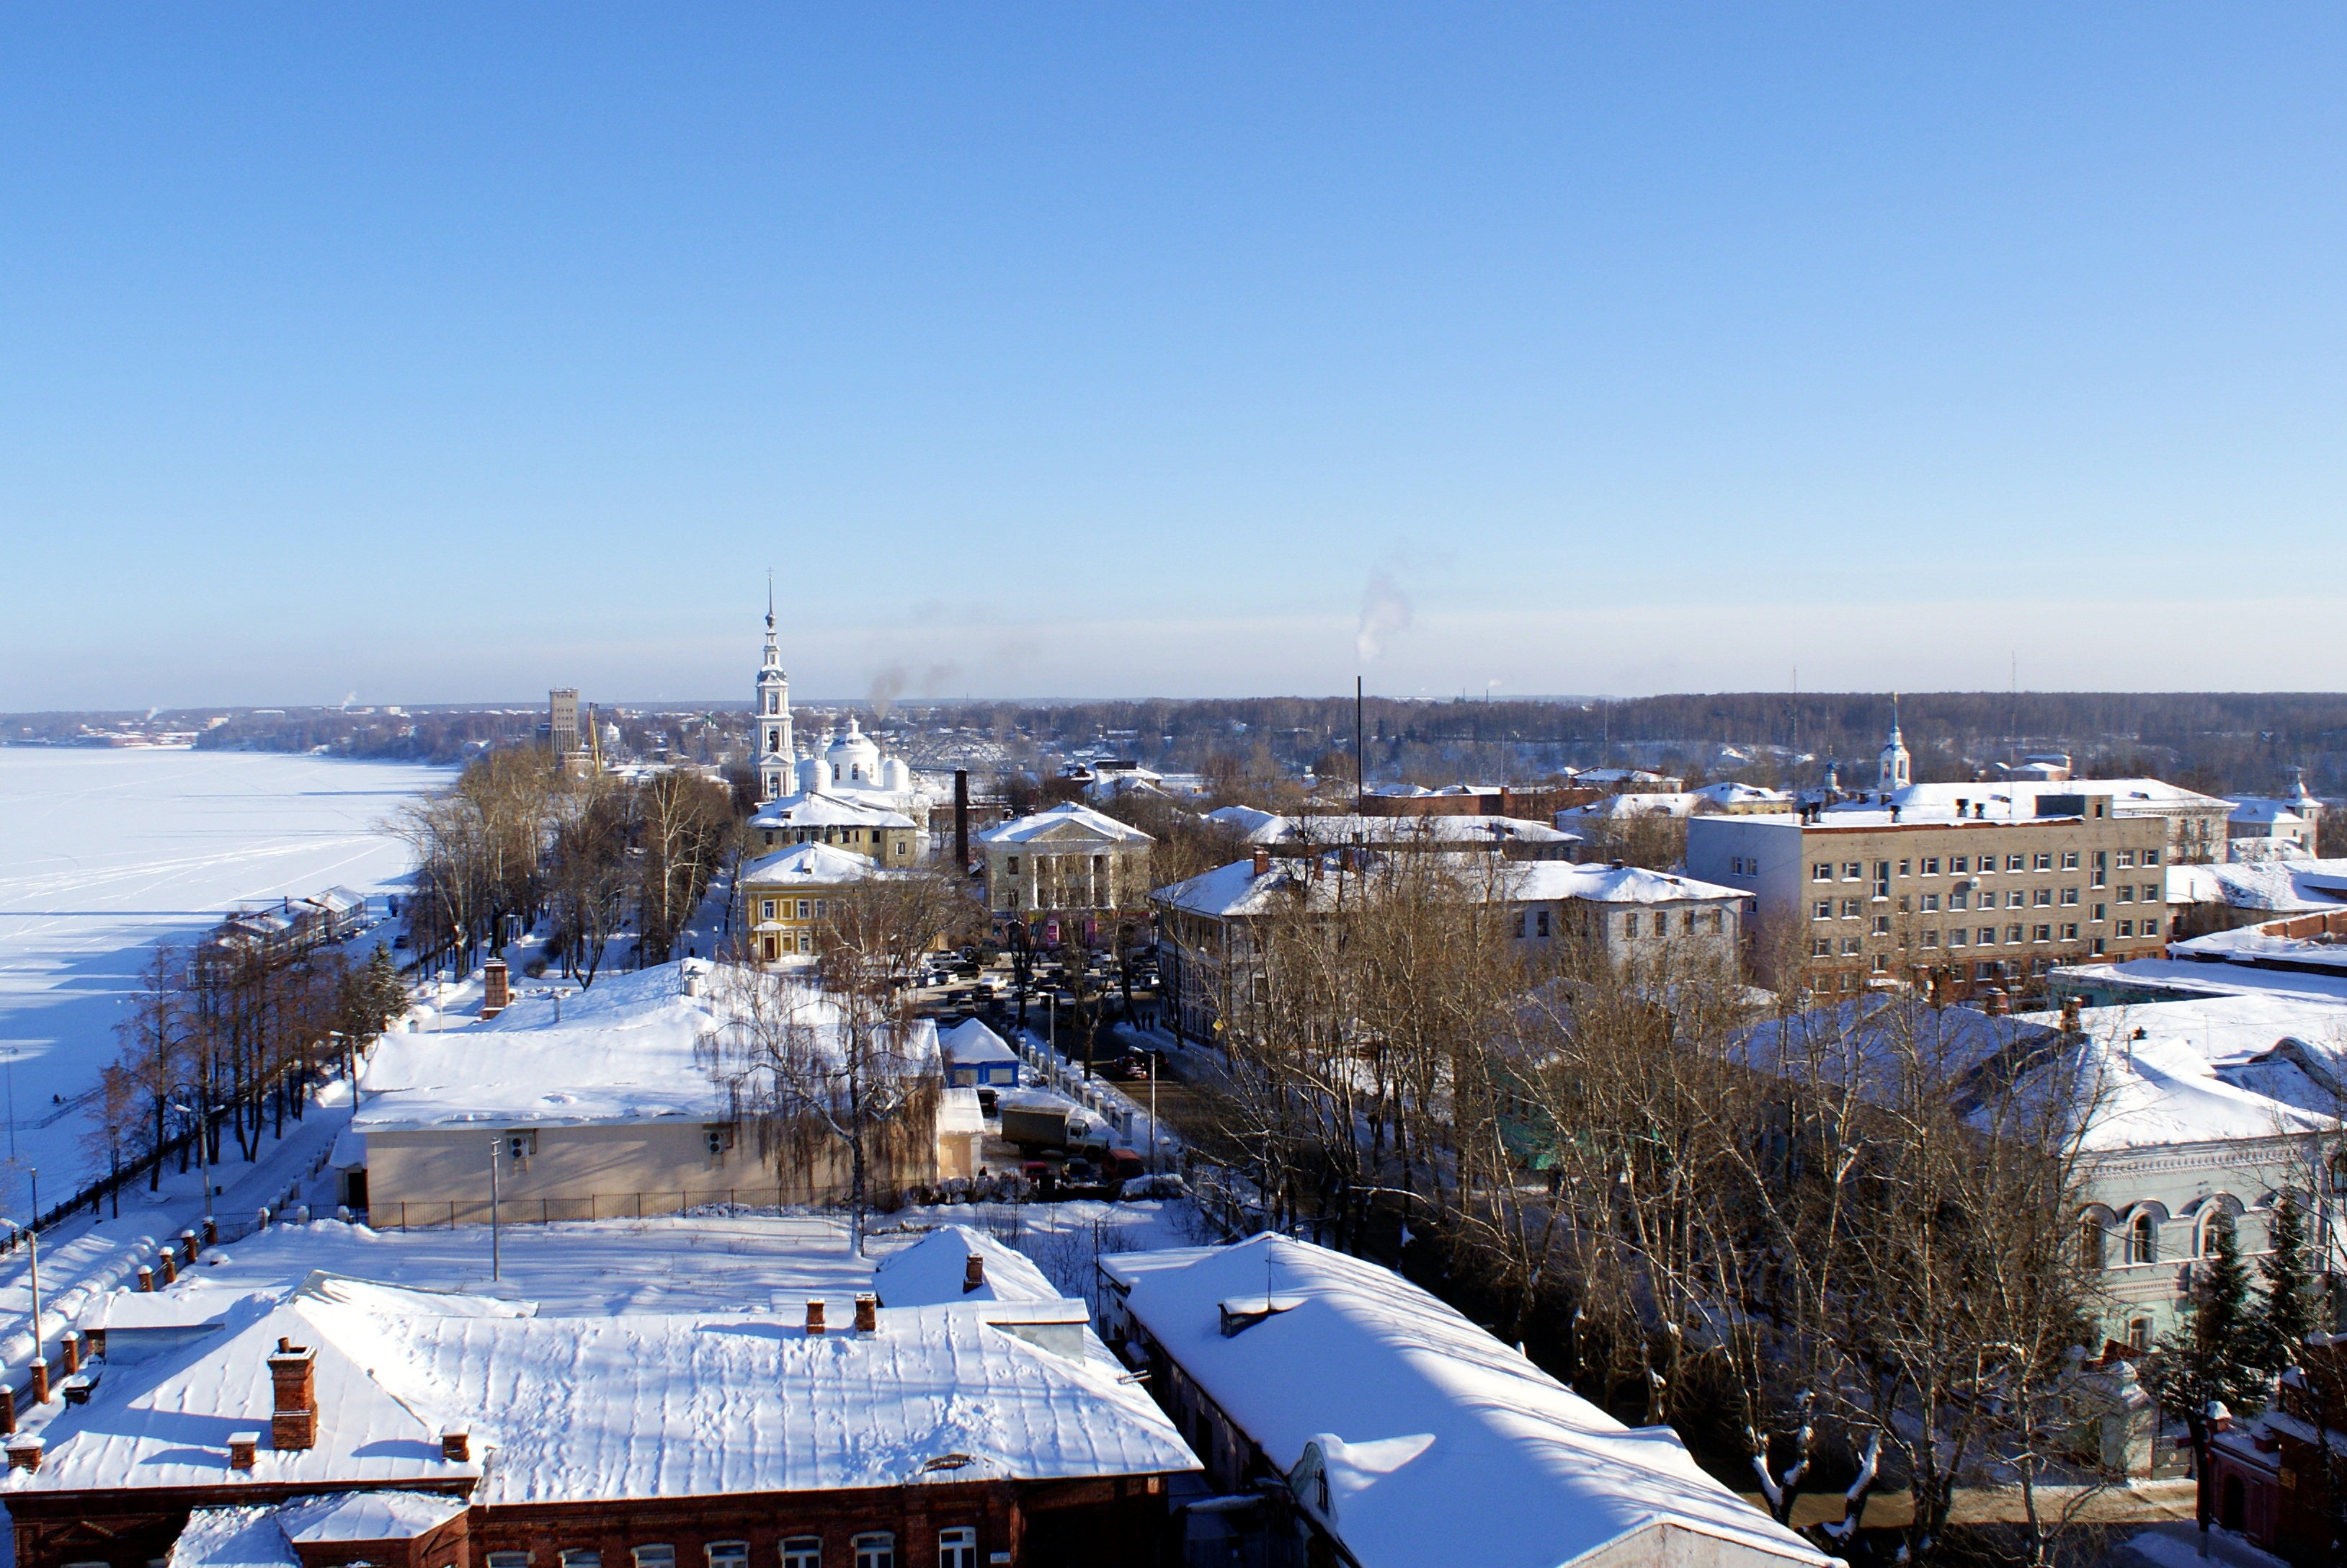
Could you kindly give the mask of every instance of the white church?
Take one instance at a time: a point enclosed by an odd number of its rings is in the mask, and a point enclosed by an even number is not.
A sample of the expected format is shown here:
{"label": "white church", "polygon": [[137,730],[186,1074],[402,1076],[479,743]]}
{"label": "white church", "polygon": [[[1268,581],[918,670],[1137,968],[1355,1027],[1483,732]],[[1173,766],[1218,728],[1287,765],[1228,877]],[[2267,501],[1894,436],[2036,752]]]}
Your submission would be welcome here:
{"label": "white church", "polygon": [[[916,784],[908,763],[886,755],[851,713],[843,727],[832,726],[802,754],[795,741],[786,674],[781,666],[771,588],[763,661],[754,683],[761,804],[750,825],[770,845],[822,842],[861,847],[863,843],[900,842],[899,835],[909,828],[913,841],[926,848],[931,801]],[[863,828],[853,840],[843,830]]]}

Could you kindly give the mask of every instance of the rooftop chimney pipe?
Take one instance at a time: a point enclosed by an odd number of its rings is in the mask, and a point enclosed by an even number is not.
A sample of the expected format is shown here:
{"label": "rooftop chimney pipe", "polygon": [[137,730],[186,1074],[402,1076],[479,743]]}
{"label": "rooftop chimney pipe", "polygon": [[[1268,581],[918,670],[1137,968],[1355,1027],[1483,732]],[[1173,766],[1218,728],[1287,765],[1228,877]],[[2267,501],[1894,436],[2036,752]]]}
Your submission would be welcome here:
{"label": "rooftop chimney pipe", "polygon": [[855,1306],[856,1332],[864,1334],[876,1333],[876,1316],[877,1297],[871,1294],[866,1293],[856,1296]]}
{"label": "rooftop chimney pipe", "polygon": [[1270,867],[1270,854],[1268,848],[1257,845],[1253,852],[1253,875],[1258,878],[1268,875]]}
{"label": "rooftop chimney pipe", "polygon": [[983,1255],[973,1252],[966,1258],[966,1271],[962,1289],[966,1295],[983,1287],[985,1282]]}
{"label": "rooftop chimney pipe", "polygon": [[825,1303],[818,1299],[811,1299],[806,1303],[805,1333],[811,1337],[818,1337],[825,1333]]}
{"label": "rooftop chimney pipe", "polygon": [[277,1351],[268,1358],[274,1399],[272,1424],[272,1447],[280,1450],[304,1450],[314,1446],[316,1435],[315,1350],[296,1346],[281,1337]]}
{"label": "rooftop chimney pipe", "polygon": [[957,875],[967,875],[969,864],[969,784],[967,769],[956,769],[954,775],[954,824]]}

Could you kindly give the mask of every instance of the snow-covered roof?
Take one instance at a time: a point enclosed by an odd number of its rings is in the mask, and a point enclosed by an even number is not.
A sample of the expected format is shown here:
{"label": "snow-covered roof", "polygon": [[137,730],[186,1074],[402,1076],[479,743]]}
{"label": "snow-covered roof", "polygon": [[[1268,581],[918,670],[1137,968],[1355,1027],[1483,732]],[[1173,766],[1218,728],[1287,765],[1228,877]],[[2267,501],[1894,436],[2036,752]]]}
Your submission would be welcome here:
{"label": "snow-covered roof", "polygon": [[742,870],[738,880],[743,886],[832,886],[866,880],[876,875],[876,863],[871,857],[820,842],[808,842],[759,858]]}
{"label": "snow-covered roof", "polygon": [[2166,895],[2169,903],[2221,903],[2239,908],[2281,912],[2339,908],[2347,905],[2347,859],[2302,859],[2175,866],[2168,868]]}
{"label": "snow-covered roof", "polygon": [[[945,1225],[881,1262],[874,1271],[874,1288],[884,1307],[935,1307],[963,1301],[1040,1302],[1064,1299],[1036,1266],[1022,1254],[966,1225]],[[983,1260],[982,1284],[967,1291],[968,1260],[975,1255]]]}
{"label": "snow-covered roof", "polygon": [[1350,879],[1358,886],[1357,873],[1327,868],[1317,879],[1308,874],[1314,863],[1311,859],[1275,859],[1265,872],[1256,875],[1252,858],[1234,862],[1151,892],[1150,901],[1168,908],[1214,918],[1237,918],[1266,914],[1278,908],[1301,906],[1316,911],[1337,907],[1338,886]]}
{"label": "snow-covered roof", "polygon": [[1556,845],[1582,842],[1582,836],[1534,820],[1491,815],[1442,815],[1406,816],[1345,814],[1295,817],[1234,804],[1205,813],[1204,819],[1235,830],[1250,844],[1358,845],[1390,847],[1426,843],[1469,847],[1532,844]]}
{"label": "snow-covered roof", "polygon": [[[1283,1472],[1295,1473],[1311,1447],[1329,1483],[1326,1506],[1309,1485],[1301,1499],[1363,1568],[1551,1568],[1665,1525],[1711,1537],[1724,1550],[1703,1562],[1823,1562],[1821,1555],[1704,1473],[1668,1427],[1627,1429],[1427,1292],[1368,1261],[1266,1233],[1235,1246],[1105,1255],[1100,1265],[1131,1316]],[[1659,1541],[1635,1561],[1663,1561]]]}
{"label": "snow-covered roof", "polygon": [[230,1505],[192,1510],[167,1560],[168,1568],[302,1568],[300,1560],[278,1522],[278,1508],[267,1505]]}
{"label": "snow-covered roof", "polygon": [[1119,843],[1152,843],[1152,837],[1139,829],[1082,804],[1069,802],[990,827],[975,835],[979,842],[990,845],[1013,845],[1061,840],[1074,842],[1099,840]]}
{"label": "snow-covered roof", "polygon": [[971,1018],[941,1035],[939,1044],[945,1061],[950,1064],[969,1065],[991,1062],[1020,1061],[1019,1054],[979,1018]]}
{"label": "snow-covered roof", "polygon": [[467,1510],[463,1499],[427,1493],[390,1491],[369,1491],[326,1494],[289,1504],[278,1512],[278,1522],[285,1536],[296,1546],[333,1542],[410,1540],[425,1533]]}
{"label": "snow-covered roof", "polygon": [[[1185,1471],[1198,1467],[1165,1417],[1078,1321],[1022,1338],[1019,1329],[1054,1304],[999,1302],[881,1309],[876,1332],[813,1334],[794,1316],[763,1312],[560,1318],[446,1316],[303,1295],[175,1355],[109,1371],[86,1406],[65,1406],[48,1420],[41,1470],[10,1471],[0,1492],[156,1487],[346,1489],[362,1485],[440,1486],[487,1506],[878,1487],[948,1474],[954,1480],[1061,1480]],[[229,1467],[230,1432],[270,1430],[272,1398],[268,1358],[282,1337],[314,1349],[319,1415],[315,1447],[285,1452],[262,1445],[250,1472]],[[466,1429],[479,1459],[443,1458],[441,1432]]]}
{"label": "snow-covered roof", "polygon": [[2286,803],[2270,800],[2251,800],[2237,804],[2228,818],[2229,824],[2246,827],[2296,828],[2309,825],[2308,819]]}
{"label": "snow-covered roof", "polygon": [[762,806],[751,819],[750,827],[758,830],[842,826],[911,828],[917,825],[911,818],[887,803],[896,797],[880,792],[852,791],[844,787],[783,796]]}
{"label": "snow-covered roof", "polygon": [[1745,891],[1673,874],[1632,866],[1555,862],[1525,862],[1509,867],[1507,896],[1516,901],[1540,902],[1573,899],[1599,903],[1644,905],[1696,900],[1740,902],[1749,896]]}
{"label": "snow-covered roof", "polygon": [[1788,810],[1795,804],[1795,797],[1788,793],[1738,781],[1726,780],[1702,786],[1688,793],[1717,806],[1781,805]]}
{"label": "snow-covered roof", "polygon": [[2025,818],[2040,815],[2039,796],[2109,796],[2114,813],[2120,816],[2188,809],[2229,810],[2231,803],[2154,779],[2073,779],[2056,781],[2010,779],[1987,782],[1914,784],[1893,793],[1891,800],[1902,808],[1902,817],[1952,814],[1959,798],[1977,806],[1985,803],[1987,820]]}
{"label": "snow-covered roof", "polygon": [[1645,816],[1681,817],[1690,816],[1705,798],[1698,794],[1683,792],[1665,793],[1625,793],[1607,796],[1582,805],[1568,807],[1554,813],[1554,823],[1562,829],[1573,824],[1610,821]]}
{"label": "snow-covered roof", "polygon": [[[688,958],[633,972],[607,972],[587,989],[556,1001],[526,997],[494,1019],[456,1030],[386,1035],[361,1075],[364,1097],[350,1125],[363,1134],[476,1125],[496,1128],[731,1120],[731,1101],[695,1057],[695,1045],[720,1027],[726,1014],[712,964]],[[817,989],[768,975],[755,982],[778,987],[798,1017],[820,1031],[836,1024],[836,1009]],[[935,1025],[916,1020],[913,1055],[934,1058]],[[682,994],[686,977],[698,980],[702,995]]]}

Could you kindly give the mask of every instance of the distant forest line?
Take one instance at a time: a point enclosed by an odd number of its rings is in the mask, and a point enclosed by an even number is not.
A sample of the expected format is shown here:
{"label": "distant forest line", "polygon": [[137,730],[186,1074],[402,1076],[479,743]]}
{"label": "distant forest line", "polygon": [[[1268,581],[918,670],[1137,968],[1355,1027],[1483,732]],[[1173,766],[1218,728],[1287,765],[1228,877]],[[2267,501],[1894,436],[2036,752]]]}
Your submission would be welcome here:
{"label": "distant forest line", "polygon": [[[1676,694],[1591,701],[1365,698],[1360,712],[1369,781],[1537,780],[1565,768],[1630,764],[1711,778],[1736,776],[1784,784],[1814,784],[1836,763],[1845,785],[1868,784],[1893,712],[1889,693],[1764,692]],[[2347,792],[2347,693],[1966,692],[1901,693],[1897,712],[1919,780],[1971,779],[2036,752],[2067,751],[2084,774],[2154,776],[2220,794],[2278,791],[2298,766],[2319,794]],[[992,756],[1032,752],[1035,764],[1078,746],[1103,746],[1160,769],[1266,774],[1308,767],[1337,778],[1353,774],[1354,700],[1341,697],[905,704],[866,722],[918,744],[924,757],[950,756],[957,736],[983,737]],[[263,749],[446,762],[482,747],[534,739],[540,718],[528,711],[421,707],[398,717],[318,709],[231,712],[226,723],[202,728],[222,710],[0,715],[0,737],[67,743],[87,729],[196,728],[200,747]],[[620,710],[630,742],[659,733],[682,755],[712,760],[747,729],[743,705],[701,709],[712,723],[663,725],[643,709]]]}

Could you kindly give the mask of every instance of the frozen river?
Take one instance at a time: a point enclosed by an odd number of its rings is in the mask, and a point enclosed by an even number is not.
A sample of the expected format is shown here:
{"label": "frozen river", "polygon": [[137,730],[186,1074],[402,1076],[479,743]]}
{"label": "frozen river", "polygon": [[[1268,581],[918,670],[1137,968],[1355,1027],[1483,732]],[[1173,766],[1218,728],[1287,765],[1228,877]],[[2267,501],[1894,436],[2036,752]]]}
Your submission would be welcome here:
{"label": "frozen river", "polygon": [[[452,770],[285,754],[164,750],[0,747],[0,1059],[14,1058],[0,1078],[9,1104],[0,1106],[18,1167],[39,1166],[45,1202],[68,1194],[87,1160],[81,1146],[87,1119],[70,1105],[116,1051],[113,1030],[151,945],[190,942],[235,905],[311,894],[339,884],[366,893],[388,886],[406,870],[405,848],[376,827],[408,797],[451,779]],[[17,1207],[19,1193],[0,1190],[0,1203]]]}

